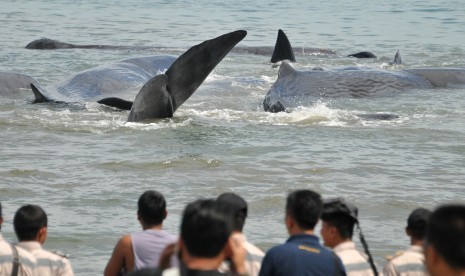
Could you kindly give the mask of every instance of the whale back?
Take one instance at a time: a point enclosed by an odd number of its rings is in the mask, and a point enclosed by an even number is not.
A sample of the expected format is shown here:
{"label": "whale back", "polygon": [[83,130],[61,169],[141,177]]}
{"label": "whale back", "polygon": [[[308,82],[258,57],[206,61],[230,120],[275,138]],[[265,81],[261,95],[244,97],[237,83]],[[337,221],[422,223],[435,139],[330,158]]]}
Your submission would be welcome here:
{"label": "whale back", "polygon": [[44,97],[57,101],[74,101],[78,102],[83,101],[98,101],[110,96],[132,101],[137,93],[146,82],[158,74],[165,72],[171,65],[176,60],[175,56],[165,55],[167,56],[150,56],[140,57],[123,60],[118,62],[89,69],[78,73],[58,83],[47,88]]}
{"label": "whale back", "polygon": [[354,98],[384,96],[416,88],[430,88],[431,84],[422,77],[405,71],[389,71],[355,67],[335,69],[326,71],[320,69],[308,71],[297,71],[288,63],[285,60],[280,67],[277,81],[273,85],[267,94],[264,101],[264,109],[267,111],[277,112],[286,110],[288,108],[309,104],[321,98],[354,97]]}
{"label": "whale back", "polygon": [[405,70],[410,73],[421,77],[425,79],[429,82],[435,87],[446,87],[458,85],[465,85],[465,68],[420,68],[416,69],[411,69]]}

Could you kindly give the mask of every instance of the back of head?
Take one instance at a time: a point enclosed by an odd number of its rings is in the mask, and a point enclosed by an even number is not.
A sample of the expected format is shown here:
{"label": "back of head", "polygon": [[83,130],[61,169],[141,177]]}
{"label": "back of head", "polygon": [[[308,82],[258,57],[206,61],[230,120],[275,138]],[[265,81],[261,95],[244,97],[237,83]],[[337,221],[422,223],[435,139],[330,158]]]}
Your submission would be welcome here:
{"label": "back of head", "polygon": [[189,254],[190,255],[195,257],[210,258],[217,256],[225,246],[231,233],[232,229],[229,217],[218,208],[218,204],[215,200],[209,199],[201,199],[187,205],[184,211],[181,226],[181,237]]}
{"label": "back of head", "polygon": [[40,229],[47,226],[47,216],[44,210],[40,206],[34,205],[25,205],[20,207],[15,214],[13,221],[14,229],[19,241],[33,241],[35,240]]}
{"label": "back of head", "polygon": [[238,195],[234,193],[223,193],[217,198],[217,202],[219,203],[226,213],[230,215],[232,219],[232,226],[234,231],[238,231],[242,232],[246,217],[247,217],[248,209],[247,202],[243,198]]}
{"label": "back of head", "polygon": [[341,238],[346,239],[351,239],[353,235],[354,224],[358,221],[358,208],[354,205],[347,201],[343,198],[334,198],[332,199],[327,199],[323,201],[323,209],[321,217],[322,220],[329,223],[335,227],[338,231]]}
{"label": "back of head", "polygon": [[425,237],[427,228],[427,224],[432,213],[430,210],[423,208],[417,208],[410,214],[407,220],[407,228],[411,236],[412,237],[417,240],[423,240]]}
{"label": "back of head", "polygon": [[139,198],[138,203],[138,214],[146,224],[151,225],[158,225],[162,223],[165,218],[166,212],[166,202],[162,194],[156,191],[148,190],[142,194]]}
{"label": "back of head", "polygon": [[461,270],[465,269],[465,205],[444,205],[437,208],[431,215],[428,225],[426,237],[426,244],[431,245],[440,256],[443,257],[445,262],[452,268]]}
{"label": "back of head", "polygon": [[286,213],[295,220],[298,225],[303,229],[308,230],[313,230],[319,219],[322,211],[322,200],[320,194],[310,190],[298,190],[290,193],[287,198],[286,209]]}

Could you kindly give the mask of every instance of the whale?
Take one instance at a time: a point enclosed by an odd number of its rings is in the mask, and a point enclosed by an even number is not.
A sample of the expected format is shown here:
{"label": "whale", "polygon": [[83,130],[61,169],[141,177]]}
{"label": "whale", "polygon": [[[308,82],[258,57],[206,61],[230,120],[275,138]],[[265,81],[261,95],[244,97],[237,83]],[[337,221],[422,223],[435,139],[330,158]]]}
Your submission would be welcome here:
{"label": "whale", "polygon": [[[49,50],[72,49],[91,49],[114,50],[156,50],[160,51],[169,50],[175,50],[180,48],[178,47],[146,46],[132,46],[96,44],[74,44],[48,38],[40,38],[32,41],[25,46],[26,49],[35,50]],[[230,52],[242,54],[249,54],[263,56],[270,56],[276,50],[278,45],[282,43],[286,44],[287,37],[282,40],[277,40],[277,45],[273,46],[236,46]],[[298,55],[322,55],[329,56],[338,55],[337,51],[325,48],[317,47],[294,47],[292,52]]]}
{"label": "whale", "polygon": [[[309,105],[322,98],[337,98],[344,97],[359,98],[380,97],[393,95],[415,89],[450,88],[465,85],[465,68],[417,68],[398,70],[385,70],[363,67],[351,67],[337,68],[325,70],[321,68],[305,71],[296,70],[289,61],[282,61],[278,73],[278,77],[263,99],[263,110],[270,112],[278,112],[289,111],[295,107]],[[395,55],[400,59],[399,52]]]}
{"label": "whale", "polygon": [[[414,89],[445,88],[465,85],[465,68],[415,68],[399,70],[384,70],[376,68],[362,67],[348,67],[324,69],[319,67],[304,71],[296,70],[290,62],[295,62],[291,44],[282,40],[288,40],[283,31],[279,30],[277,41],[281,40],[272,57],[272,61],[281,63],[279,67],[277,80],[273,84],[263,100],[263,110],[270,112],[289,112],[295,107],[310,105],[321,98],[338,98],[342,97],[363,98],[392,95]],[[388,65],[398,65],[403,64],[399,49],[395,55],[394,60]],[[394,117],[379,115],[381,119]],[[368,56],[372,53],[361,53]]]}
{"label": "whale", "polygon": [[[172,117],[175,111],[192,95],[217,65],[230,51],[238,43],[246,36],[247,32],[243,30],[237,30],[206,41],[192,47],[178,57],[174,56],[154,56],[131,58],[108,65],[104,65],[78,73],[63,81],[45,88],[41,87],[37,81],[28,75],[13,73],[0,73],[0,86],[11,91],[25,88],[26,83],[34,94],[34,103],[52,102],[56,103],[95,102],[124,110],[129,110],[128,122],[138,122],[147,120]],[[139,91],[135,96],[134,91]]]}

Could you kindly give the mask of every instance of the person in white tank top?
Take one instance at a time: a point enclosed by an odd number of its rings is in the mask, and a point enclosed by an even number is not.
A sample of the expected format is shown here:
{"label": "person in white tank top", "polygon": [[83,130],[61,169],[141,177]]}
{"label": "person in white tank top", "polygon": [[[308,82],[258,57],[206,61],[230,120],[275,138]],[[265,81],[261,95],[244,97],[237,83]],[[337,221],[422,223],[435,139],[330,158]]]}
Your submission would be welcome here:
{"label": "person in white tank top", "polygon": [[[160,256],[164,249],[169,245],[177,242],[177,237],[163,230],[163,221],[167,218],[166,202],[162,194],[156,191],[148,190],[139,197],[138,204],[138,219],[142,227],[142,231],[137,232],[125,235],[117,243],[104,271],[104,276],[114,276],[142,269],[143,268],[156,268],[159,266]],[[173,260],[172,266],[176,266],[178,264]]]}

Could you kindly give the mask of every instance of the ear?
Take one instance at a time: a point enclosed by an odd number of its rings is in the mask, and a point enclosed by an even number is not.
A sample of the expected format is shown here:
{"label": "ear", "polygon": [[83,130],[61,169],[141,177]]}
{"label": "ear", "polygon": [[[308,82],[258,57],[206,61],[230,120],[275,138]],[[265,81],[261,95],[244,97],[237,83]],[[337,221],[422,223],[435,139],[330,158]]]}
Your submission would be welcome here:
{"label": "ear", "polygon": [[165,208],[164,213],[164,218],[162,219],[166,219],[166,218],[168,214],[167,210]]}
{"label": "ear", "polygon": [[408,234],[406,235],[410,237],[411,236],[411,232],[409,228],[407,226],[405,229],[405,233]]}
{"label": "ear", "polygon": [[2,225],[4,221],[2,216],[0,216],[0,228],[1,226]]}
{"label": "ear", "polygon": [[46,242],[45,241],[47,237],[47,227],[42,227],[38,232],[36,239],[38,242],[42,244]]}

